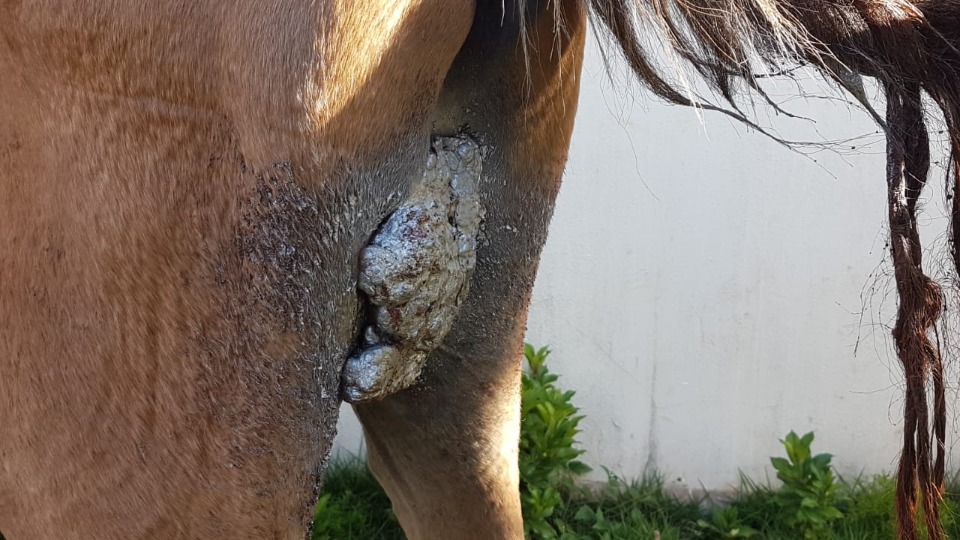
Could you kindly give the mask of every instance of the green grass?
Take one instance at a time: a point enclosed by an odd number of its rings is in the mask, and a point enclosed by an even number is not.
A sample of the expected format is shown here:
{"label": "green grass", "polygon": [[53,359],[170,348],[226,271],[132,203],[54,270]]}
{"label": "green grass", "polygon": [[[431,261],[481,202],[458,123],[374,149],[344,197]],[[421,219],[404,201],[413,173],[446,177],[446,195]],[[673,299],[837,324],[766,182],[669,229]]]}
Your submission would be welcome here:
{"label": "green grass", "polygon": [[[894,505],[895,481],[892,477],[879,475],[869,478],[857,478],[850,480],[841,480],[839,488],[843,500],[839,507],[844,516],[833,523],[825,540],[870,540],[895,538],[895,520]],[[799,537],[785,525],[777,511],[772,488],[760,486],[745,479],[741,483],[742,487],[735,500],[730,502],[730,506],[736,508],[743,523],[761,532],[756,538],[790,540]],[[948,488],[942,508],[942,522],[949,537],[960,538],[960,527],[957,522],[956,508],[960,498],[956,483]],[[922,523],[922,517],[918,517],[918,523]]]}
{"label": "green grass", "polygon": [[405,537],[392,511],[389,499],[361,459],[354,457],[333,459],[327,469],[322,495],[317,504],[311,540],[354,540],[391,539],[403,540]]}
{"label": "green grass", "polygon": [[661,480],[654,477],[632,482],[625,482],[612,475],[605,488],[599,493],[578,492],[570,494],[564,498],[564,503],[557,513],[557,523],[561,539],[568,540],[614,538],[618,539],[643,540],[653,539],[658,532],[662,540],[672,540],[692,537],[697,519],[703,514],[697,502],[682,502],[664,493]]}
{"label": "green grass", "polygon": [[[662,540],[710,540],[732,538],[750,538],[754,540],[801,540],[801,536],[787,526],[774,496],[775,489],[743,478],[733,501],[680,501],[664,492],[662,482],[656,478],[627,482],[612,476],[606,488],[599,492],[575,491],[563,494],[563,503],[555,512],[555,523],[561,540],[651,540],[657,532]],[[390,502],[360,459],[335,460],[328,469],[323,495],[317,509],[312,540],[404,539],[403,534],[390,508]],[[841,479],[839,489],[844,500],[840,507],[844,516],[833,523],[825,540],[873,540],[894,538],[894,480],[886,475],[867,478]],[[950,538],[960,538],[960,524],[956,518],[960,502],[960,484],[952,482],[943,507],[943,522]]]}
{"label": "green grass", "polygon": [[[576,441],[582,416],[574,401],[575,392],[563,389],[557,376],[546,367],[550,349],[525,345],[524,352],[528,368],[522,376],[522,414],[519,463],[521,500],[526,534],[535,539],[558,540],[716,540],[739,539],[766,540],[873,540],[894,538],[894,480],[886,476],[840,479],[831,466],[832,455],[812,453],[813,432],[800,436],[791,431],[781,442],[787,455],[770,458],[777,475],[776,486],[762,485],[742,475],[739,488],[731,500],[680,501],[664,492],[662,481],[656,476],[628,483],[613,475],[599,493],[577,488],[574,482],[590,469],[577,459],[583,453]],[[363,462],[356,458],[335,461],[328,467],[323,495],[317,505],[312,540],[404,539],[388,499]],[[942,525],[949,536],[960,540],[957,510],[960,506],[960,483],[957,476],[948,488],[942,508]]]}

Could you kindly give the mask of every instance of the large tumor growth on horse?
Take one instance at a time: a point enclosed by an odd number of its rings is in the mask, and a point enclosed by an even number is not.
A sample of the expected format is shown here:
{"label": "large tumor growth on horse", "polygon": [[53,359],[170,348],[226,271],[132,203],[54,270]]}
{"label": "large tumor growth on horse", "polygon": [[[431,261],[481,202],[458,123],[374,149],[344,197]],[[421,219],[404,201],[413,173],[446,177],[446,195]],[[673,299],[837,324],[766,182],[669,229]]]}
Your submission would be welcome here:
{"label": "large tumor growth on horse", "polygon": [[475,142],[465,137],[444,137],[435,139],[422,177],[411,189],[410,197],[390,215],[361,254],[358,286],[369,302],[369,315],[360,350],[347,360],[341,377],[341,395],[346,402],[357,402],[381,398],[411,386],[416,380],[430,352],[438,347],[452,326],[458,310],[468,293],[469,284],[476,262],[476,248],[483,213],[477,190],[481,169],[481,150]]}

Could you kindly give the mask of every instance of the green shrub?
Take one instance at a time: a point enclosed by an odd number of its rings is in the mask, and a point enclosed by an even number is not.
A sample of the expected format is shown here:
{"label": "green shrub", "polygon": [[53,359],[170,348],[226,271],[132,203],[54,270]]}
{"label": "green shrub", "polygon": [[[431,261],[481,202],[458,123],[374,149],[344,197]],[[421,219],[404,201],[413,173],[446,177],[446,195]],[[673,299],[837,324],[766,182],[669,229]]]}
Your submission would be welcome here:
{"label": "green shrub", "polygon": [[589,467],[576,459],[584,452],[575,447],[575,438],[579,431],[578,426],[583,417],[572,403],[573,391],[561,391],[555,384],[559,376],[549,372],[545,364],[550,351],[545,347],[536,349],[527,343],[524,348],[524,355],[530,371],[522,373],[521,406],[521,431],[519,451],[519,463],[521,498],[525,532],[526,536],[540,538],[557,538],[558,532],[550,519],[563,503],[563,496],[573,488],[573,478],[590,471]]}
{"label": "green shrub", "polygon": [[828,454],[811,455],[811,444],[814,438],[813,431],[800,438],[792,431],[781,442],[785,447],[788,458],[774,457],[770,460],[783,485],[776,494],[775,499],[785,514],[787,523],[808,540],[826,538],[831,522],[844,516],[838,506],[839,501],[835,479],[831,465],[832,456]]}

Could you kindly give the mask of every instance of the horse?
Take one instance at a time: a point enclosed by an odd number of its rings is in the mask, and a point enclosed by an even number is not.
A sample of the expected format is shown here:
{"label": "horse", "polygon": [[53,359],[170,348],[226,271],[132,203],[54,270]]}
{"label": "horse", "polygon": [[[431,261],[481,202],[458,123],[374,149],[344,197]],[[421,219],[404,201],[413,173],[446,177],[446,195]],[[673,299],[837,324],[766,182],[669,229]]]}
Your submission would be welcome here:
{"label": "horse", "polygon": [[[522,538],[518,491],[519,363],[526,310],[572,133],[588,18],[611,41],[650,90],[670,102],[716,110],[750,123],[735,105],[738,90],[760,92],[754,64],[813,64],[858,98],[858,76],[876,77],[886,88],[891,242],[901,303],[894,337],[906,374],[905,444],[898,478],[899,537],[916,539],[916,504],[922,503],[931,537],[940,538],[936,507],[942,492],[945,410],[940,356],[927,335],[939,316],[939,289],[922,271],[914,211],[929,162],[921,92],[943,109],[956,153],[959,3],[952,0],[526,0],[254,1],[3,0],[0,4],[0,205],[0,529],[7,538],[305,538],[343,399],[353,402],[368,441],[368,460],[410,538]],[[727,99],[727,107],[710,104],[671,78],[643,39],[651,34]],[[931,428],[926,393],[928,377],[935,387]]]}

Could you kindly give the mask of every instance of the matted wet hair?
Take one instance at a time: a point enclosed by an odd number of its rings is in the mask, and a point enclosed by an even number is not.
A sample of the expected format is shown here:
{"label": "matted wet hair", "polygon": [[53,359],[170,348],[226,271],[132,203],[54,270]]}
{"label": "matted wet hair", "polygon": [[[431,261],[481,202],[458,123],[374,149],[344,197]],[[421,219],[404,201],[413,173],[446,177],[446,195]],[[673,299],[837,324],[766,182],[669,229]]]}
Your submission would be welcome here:
{"label": "matted wet hair", "polygon": [[[957,195],[960,136],[960,0],[584,0],[590,9],[595,29],[614,42],[639,80],[657,95],[674,104],[716,107],[699,102],[685,86],[676,82],[677,66],[662,66],[664,53],[688,65],[728,102],[737,117],[736,95],[740,89],[761,92],[754,73],[801,64],[813,65],[865,103],[862,87],[857,85],[858,75],[876,78],[887,96],[886,118],[873,114],[887,135],[887,174],[890,239],[899,303],[893,337],[906,379],[903,449],[898,470],[897,508],[898,537],[911,540],[918,538],[916,519],[919,502],[930,539],[944,538],[938,513],[943,493],[946,413],[942,362],[938,340],[933,339],[942,305],[941,288],[922,271],[920,242],[916,219],[916,204],[929,172],[929,137],[921,98],[925,93],[943,112],[951,148],[951,179],[946,197],[952,201],[950,233],[953,264],[960,271],[960,199]],[[927,383],[932,383],[932,397],[927,394]]]}

